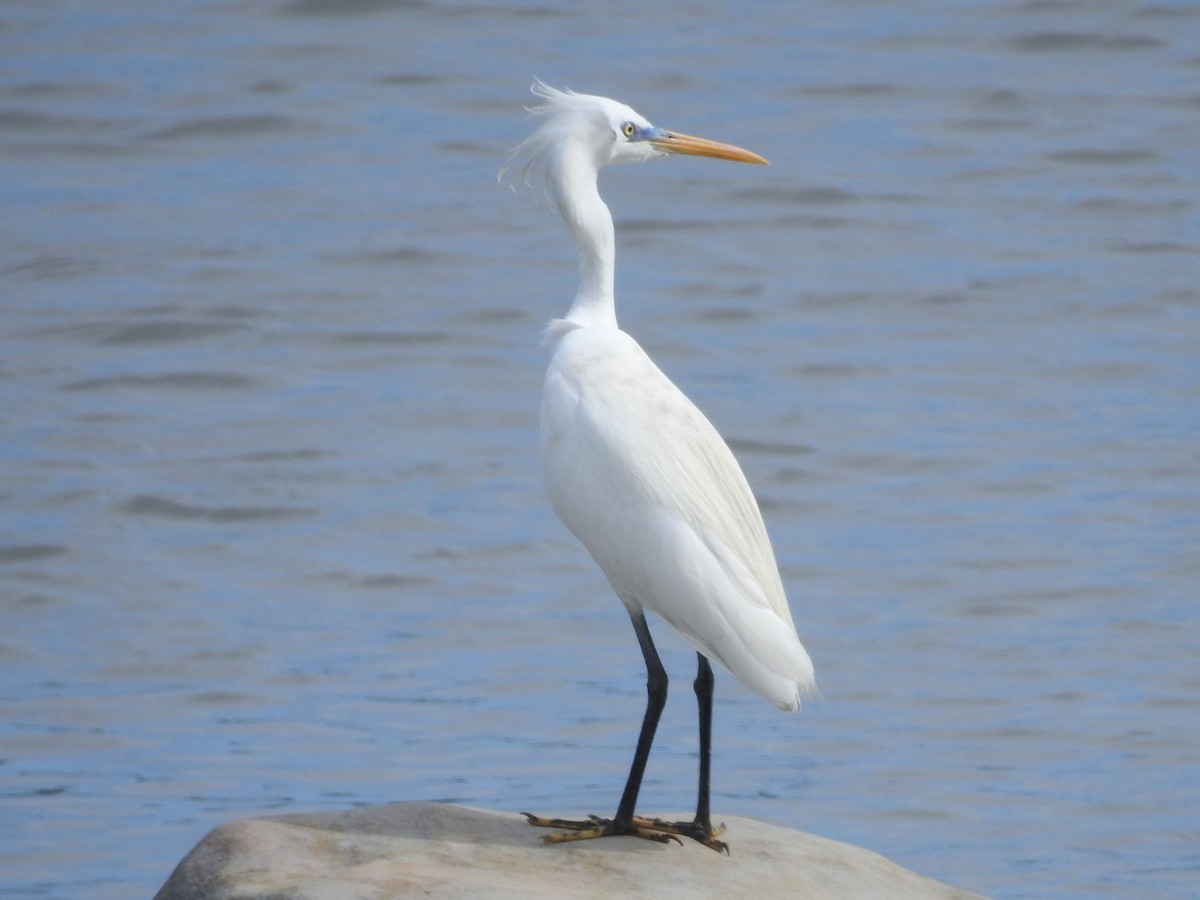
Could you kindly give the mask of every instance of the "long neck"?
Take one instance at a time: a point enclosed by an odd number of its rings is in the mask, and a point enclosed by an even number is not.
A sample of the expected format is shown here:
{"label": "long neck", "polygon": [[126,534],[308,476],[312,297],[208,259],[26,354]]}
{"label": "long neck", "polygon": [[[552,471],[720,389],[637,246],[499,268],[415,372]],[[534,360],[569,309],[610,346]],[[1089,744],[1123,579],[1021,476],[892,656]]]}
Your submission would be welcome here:
{"label": "long neck", "polygon": [[560,160],[559,205],[562,216],[577,244],[580,260],[580,286],[566,318],[581,325],[616,327],[614,288],[615,239],[612,217],[597,188],[597,171],[595,166],[584,154],[567,152]]}

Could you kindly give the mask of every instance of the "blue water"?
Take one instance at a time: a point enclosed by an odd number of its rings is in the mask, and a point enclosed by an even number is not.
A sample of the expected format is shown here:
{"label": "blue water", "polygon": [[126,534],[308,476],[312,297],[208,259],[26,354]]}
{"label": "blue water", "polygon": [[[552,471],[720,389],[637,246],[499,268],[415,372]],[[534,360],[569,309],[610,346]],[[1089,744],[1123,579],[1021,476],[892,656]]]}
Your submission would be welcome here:
{"label": "blue water", "polygon": [[[625,325],[729,438],[759,496],[824,697],[787,718],[718,672],[714,814],[754,816],[871,848],[917,871],[995,897],[1190,897],[1200,892],[1200,607],[1200,173],[1198,163],[1200,7],[1187,3],[649,4],[334,2],[104,4],[51,1],[0,10],[0,835],[0,896],[120,898],[150,895],[208,828],[237,817],[418,799],[551,812],[609,812],[615,807],[641,712],[644,673],[631,629],[598,571],[547,510],[535,454],[543,321],[561,314],[574,289],[574,252],[554,216],[495,182],[506,153],[531,127],[522,110],[532,78],[623,99],[659,125],[739,143],[770,158],[770,169],[679,159],[606,172],[601,185],[618,221],[618,307]],[[642,796],[646,811],[687,810],[696,770],[689,649],[661,627],[655,633],[676,681]]]}

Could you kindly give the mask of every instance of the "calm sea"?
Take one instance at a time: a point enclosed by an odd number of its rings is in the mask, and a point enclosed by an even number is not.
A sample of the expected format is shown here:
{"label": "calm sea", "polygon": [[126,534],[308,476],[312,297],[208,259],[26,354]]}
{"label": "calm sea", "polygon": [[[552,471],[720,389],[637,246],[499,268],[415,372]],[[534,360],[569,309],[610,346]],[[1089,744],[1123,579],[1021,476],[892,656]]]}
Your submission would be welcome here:
{"label": "calm sea", "polygon": [[[547,510],[535,453],[544,324],[574,294],[574,251],[554,215],[495,181],[507,150],[525,136],[532,78],[627,101],[659,125],[742,144],[770,158],[770,169],[683,158],[606,172],[601,185],[618,221],[618,308],[628,328],[728,437],[759,496],[824,697],[788,718],[718,672],[713,807],[860,844],[924,873],[995,897],[1180,898],[1200,894],[1200,9],[1187,2],[624,3],[305,0],[130,3],[45,0],[0,7],[0,895],[102,898],[149,897],[208,828],[237,817],[428,798],[510,810],[610,813],[618,800],[642,707],[644,672],[631,628],[596,568]],[[687,810],[696,773],[691,651],[661,627],[657,636],[676,684],[642,794],[646,811]]]}

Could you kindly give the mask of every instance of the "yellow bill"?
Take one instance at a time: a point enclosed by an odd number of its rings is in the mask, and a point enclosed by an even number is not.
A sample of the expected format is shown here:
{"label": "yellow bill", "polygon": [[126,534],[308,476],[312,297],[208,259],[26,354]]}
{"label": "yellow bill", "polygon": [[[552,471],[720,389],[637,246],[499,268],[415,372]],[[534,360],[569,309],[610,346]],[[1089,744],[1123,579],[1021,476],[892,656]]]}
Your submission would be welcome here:
{"label": "yellow bill", "polygon": [[675,132],[663,131],[659,134],[647,139],[656,146],[669,153],[708,157],[755,164],[769,164],[765,158],[751,151],[733,145]]}

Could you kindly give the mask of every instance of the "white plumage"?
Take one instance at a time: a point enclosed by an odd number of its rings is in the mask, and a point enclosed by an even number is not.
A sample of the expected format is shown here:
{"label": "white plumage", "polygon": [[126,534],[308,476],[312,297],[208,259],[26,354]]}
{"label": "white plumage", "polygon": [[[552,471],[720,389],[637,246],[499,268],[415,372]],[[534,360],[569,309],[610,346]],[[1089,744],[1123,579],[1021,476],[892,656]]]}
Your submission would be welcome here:
{"label": "white plumage", "polygon": [[[703,657],[717,660],[741,681],[785,711],[798,710],[802,696],[816,689],[812,664],[797,635],[768,537],[755,499],[731,451],[708,420],[658,368],[631,336],[618,329],[613,294],[614,239],[612,218],[597,189],[597,173],[603,165],[680,153],[762,163],[766,161],[749,151],[656,128],[631,108],[606,98],[558,91],[539,83],[533,87],[544,103],[533,111],[542,124],[514,153],[513,171],[557,209],[578,244],[581,274],[579,290],[565,317],[550,323],[544,337],[552,355],[545,378],[541,415],[541,452],[546,484],[555,513],[591,553],[633,618],[651,676],[651,699],[642,735],[647,754],[657,718],[654,683],[660,667],[642,613],[651,610],[682,634]],[[709,845],[724,849],[708,821],[707,740],[703,707],[701,796],[696,823]],[[641,775],[637,756],[612,833],[634,833],[621,820],[631,817]],[[553,820],[560,827],[574,827],[576,823]],[[707,702],[711,713],[711,674]],[[665,702],[665,673],[660,688]]]}
{"label": "white plumage", "polygon": [[739,679],[782,709],[793,711],[814,685],[812,665],[795,631],[773,553],[754,497],[730,450],[707,419],[657,367],[631,337],[613,326],[569,327],[570,319],[552,329],[554,349],[545,380],[541,418],[542,461],[553,510],[601,566],[619,597],[633,613],[648,608],[675,628],[701,653],[720,662]]}

